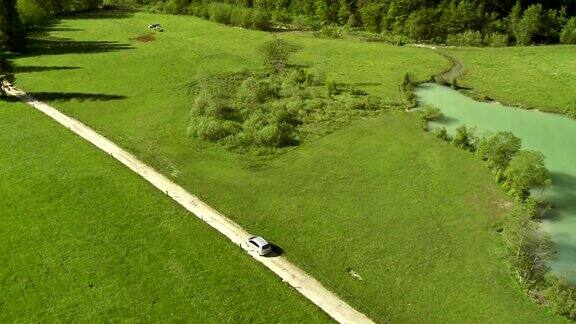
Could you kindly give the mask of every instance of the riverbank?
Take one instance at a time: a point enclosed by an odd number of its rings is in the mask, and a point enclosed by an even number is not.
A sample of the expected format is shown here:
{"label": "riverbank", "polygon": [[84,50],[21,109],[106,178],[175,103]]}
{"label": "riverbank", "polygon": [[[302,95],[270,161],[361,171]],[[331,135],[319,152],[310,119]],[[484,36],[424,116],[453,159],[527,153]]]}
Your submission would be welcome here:
{"label": "riverbank", "polygon": [[568,278],[572,283],[576,283],[576,255],[574,251],[576,244],[576,165],[572,162],[576,161],[576,153],[573,149],[572,138],[576,137],[576,122],[564,116],[520,109],[492,103],[477,102],[459,92],[440,85],[432,84],[423,84],[416,89],[417,96],[422,104],[432,105],[439,108],[444,116],[433,124],[438,127],[445,127],[450,134],[454,134],[455,130],[462,125],[475,128],[477,136],[489,132],[510,131],[521,139],[524,149],[539,151],[545,155],[545,160],[552,179],[552,187],[543,192],[537,190],[532,193],[535,197],[551,204],[553,208],[544,215],[541,224],[542,232],[549,235],[555,245],[555,258],[547,261],[553,272],[562,277]]}
{"label": "riverbank", "polygon": [[447,47],[439,49],[438,52],[451,57],[463,65],[464,69],[458,78],[459,84],[466,89],[465,94],[481,101],[494,101],[504,105],[517,107],[525,109],[536,109],[547,112],[563,114],[567,114],[567,108],[576,111],[576,83],[572,81],[576,78],[576,66],[572,63],[576,54],[576,46],[540,46],[538,47],[487,48],[459,47]]}

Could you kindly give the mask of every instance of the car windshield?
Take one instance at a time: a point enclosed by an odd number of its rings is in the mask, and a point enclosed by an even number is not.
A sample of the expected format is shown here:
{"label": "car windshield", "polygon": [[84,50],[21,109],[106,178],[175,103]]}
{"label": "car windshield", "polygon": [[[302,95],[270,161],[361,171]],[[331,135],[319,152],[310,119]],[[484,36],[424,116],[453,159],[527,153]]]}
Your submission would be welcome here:
{"label": "car windshield", "polygon": [[263,251],[264,250],[269,248],[270,246],[270,244],[265,244],[267,245],[262,246]]}

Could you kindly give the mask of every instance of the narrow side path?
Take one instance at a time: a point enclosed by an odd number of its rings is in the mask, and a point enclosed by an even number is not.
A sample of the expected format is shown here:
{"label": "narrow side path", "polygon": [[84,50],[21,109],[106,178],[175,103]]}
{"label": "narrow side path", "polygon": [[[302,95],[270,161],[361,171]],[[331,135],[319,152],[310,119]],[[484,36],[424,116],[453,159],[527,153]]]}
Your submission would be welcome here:
{"label": "narrow side path", "polygon": [[335,320],[341,323],[374,323],[365,315],[360,313],[327,289],[318,281],[282,256],[274,257],[263,257],[250,250],[244,243],[251,235],[241,227],[190,193],[135,157],[92,129],[77,120],[66,115],[49,105],[39,101],[7,83],[0,85],[8,94],[17,98],[45,114],[116,159],[173,199],[197,217],[224,235],[234,243],[240,246],[255,259],[263,264],[312,302],[319,307]]}

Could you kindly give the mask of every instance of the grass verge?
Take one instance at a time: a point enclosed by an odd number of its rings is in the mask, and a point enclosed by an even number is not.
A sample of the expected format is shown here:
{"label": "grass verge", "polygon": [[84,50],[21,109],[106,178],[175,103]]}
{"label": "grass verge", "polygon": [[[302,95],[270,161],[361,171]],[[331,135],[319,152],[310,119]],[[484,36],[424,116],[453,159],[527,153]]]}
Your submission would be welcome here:
{"label": "grass verge", "polygon": [[23,104],[0,102],[0,197],[0,237],[0,283],[0,322],[69,321],[167,321],[238,322],[329,322],[328,317],[278,278],[219,234],[192,216],[126,168],[39,113]]}

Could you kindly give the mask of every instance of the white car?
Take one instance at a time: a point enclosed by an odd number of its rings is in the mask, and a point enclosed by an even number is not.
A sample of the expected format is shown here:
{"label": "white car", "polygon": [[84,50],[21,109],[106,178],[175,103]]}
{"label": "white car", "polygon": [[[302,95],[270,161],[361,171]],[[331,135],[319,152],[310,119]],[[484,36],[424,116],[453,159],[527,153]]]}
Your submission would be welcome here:
{"label": "white car", "polygon": [[257,237],[251,237],[247,240],[247,244],[249,248],[256,251],[260,256],[264,256],[272,251],[272,246],[263,238],[259,236],[255,236]]}

